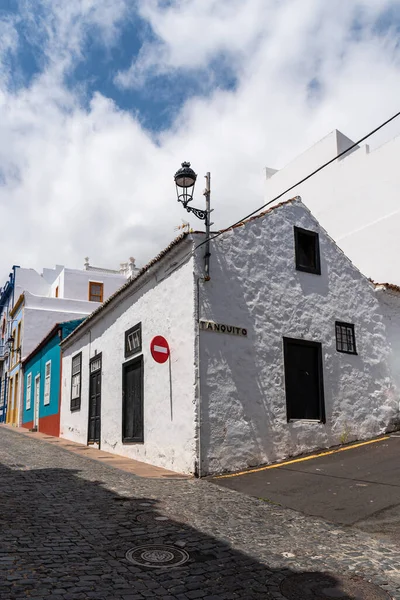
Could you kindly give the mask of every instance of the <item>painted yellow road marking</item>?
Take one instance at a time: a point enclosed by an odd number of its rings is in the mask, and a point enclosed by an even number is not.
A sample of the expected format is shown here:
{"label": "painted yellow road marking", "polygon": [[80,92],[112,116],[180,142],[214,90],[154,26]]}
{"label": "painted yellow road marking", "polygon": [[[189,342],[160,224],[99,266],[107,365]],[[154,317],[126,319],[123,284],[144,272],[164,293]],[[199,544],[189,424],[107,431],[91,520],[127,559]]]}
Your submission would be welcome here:
{"label": "painted yellow road marking", "polygon": [[273,469],[305,461],[330,455],[375,443],[389,439],[390,437],[389,435],[379,438],[343,447],[337,449],[331,450],[325,452],[287,461],[253,469],[230,474],[215,476],[214,479],[230,478],[253,473],[260,472],[266,470]]}

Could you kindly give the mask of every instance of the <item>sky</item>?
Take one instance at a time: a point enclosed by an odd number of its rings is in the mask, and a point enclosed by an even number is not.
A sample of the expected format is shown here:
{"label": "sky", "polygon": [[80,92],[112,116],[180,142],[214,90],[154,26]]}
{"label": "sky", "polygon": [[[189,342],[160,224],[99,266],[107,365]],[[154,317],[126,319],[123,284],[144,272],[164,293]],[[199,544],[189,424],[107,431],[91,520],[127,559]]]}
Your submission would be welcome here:
{"label": "sky", "polygon": [[[214,229],[227,226],[264,203],[264,167],[280,168],[335,128],[356,140],[400,109],[400,0],[185,0],[0,0],[0,286],[4,283],[13,264],[39,269],[59,264],[81,269],[87,255],[92,265],[116,268],[133,255],[138,266],[145,264],[177,235],[176,227],[188,220],[195,230],[203,225],[177,203],[173,176],[182,161],[190,161],[198,176],[193,206],[204,207],[204,174],[210,170]],[[369,143],[373,146],[400,134],[400,118]]]}

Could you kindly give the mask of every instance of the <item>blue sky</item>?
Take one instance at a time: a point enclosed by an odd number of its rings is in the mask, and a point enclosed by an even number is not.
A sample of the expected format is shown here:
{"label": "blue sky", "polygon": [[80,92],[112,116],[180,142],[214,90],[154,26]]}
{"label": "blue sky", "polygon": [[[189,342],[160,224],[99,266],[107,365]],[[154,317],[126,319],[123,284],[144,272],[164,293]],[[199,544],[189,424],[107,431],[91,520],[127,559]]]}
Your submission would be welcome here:
{"label": "blue sky", "polygon": [[[64,74],[65,86],[80,98],[81,105],[87,108],[93,95],[97,92],[113,100],[120,109],[130,112],[138,118],[143,126],[150,131],[157,132],[168,128],[178,115],[183,104],[191,97],[206,95],[212,93],[217,81],[220,89],[233,89],[236,81],[235,74],[223,56],[215,56],[207,67],[208,77],[204,77],[203,69],[186,70],[183,80],[181,72],[157,73],[151,74],[145,86],[132,88],[119,86],[115,79],[115,74],[128,69],[144,44],[156,43],[156,37],[149,23],[135,10],[130,10],[119,24],[116,37],[111,44],[105,45],[96,27],[87,27],[83,37],[79,57]],[[8,62],[13,72],[10,88],[16,90],[31,85],[33,79],[41,74],[48,63],[48,58],[43,55],[42,44],[46,42],[46,35],[32,35],[32,29],[23,18],[19,18],[21,3],[17,0],[0,0],[0,15],[6,18],[16,18],[15,27],[19,37],[19,46],[17,52],[8,54]],[[35,17],[36,23],[46,18],[46,11],[39,1],[35,8]]]}
{"label": "blue sky", "polygon": [[[336,127],[355,140],[397,111],[400,94],[400,52],[398,38],[400,23],[400,0],[339,0],[333,3],[310,0],[70,0],[0,0],[0,208],[3,222],[8,224],[0,237],[0,270],[7,274],[11,263],[39,268],[56,263],[79,267],[87,254],[94,263],[112,267],[132,255],[144,263],[176,234],[175,227],[187,218],[175,201],[172,175],[183,160],[191,160],[197,173],[213,172],[213,197],[218,199],[214,215],[215,226],[225,226],[263,203],[263,167],[279,168]],[[371,142],[375,146],[400,132],[400,124],[395,124]]]}

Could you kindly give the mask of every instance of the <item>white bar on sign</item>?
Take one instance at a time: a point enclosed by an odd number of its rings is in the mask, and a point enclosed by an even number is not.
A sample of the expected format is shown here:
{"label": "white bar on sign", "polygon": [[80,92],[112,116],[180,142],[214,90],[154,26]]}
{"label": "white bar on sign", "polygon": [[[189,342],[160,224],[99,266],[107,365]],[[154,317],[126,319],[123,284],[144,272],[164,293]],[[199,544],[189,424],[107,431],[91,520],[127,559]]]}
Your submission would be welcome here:
{"label": "white bar on sign", "polygon": [[158,352],[167,354],[168,352],[167,348],[156,345],[154,347],[154,351],[158,351]]}

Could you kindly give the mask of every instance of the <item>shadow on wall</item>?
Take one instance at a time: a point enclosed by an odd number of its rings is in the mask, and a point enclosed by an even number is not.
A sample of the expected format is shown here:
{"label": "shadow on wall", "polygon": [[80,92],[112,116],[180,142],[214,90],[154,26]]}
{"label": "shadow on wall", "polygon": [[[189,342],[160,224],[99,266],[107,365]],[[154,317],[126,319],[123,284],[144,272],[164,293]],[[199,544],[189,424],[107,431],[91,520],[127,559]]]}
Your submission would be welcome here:
{"label": "shadow on wall", "polygon": [[[289,570],[277,571],[234,549],[223,541],[200,532],[178,518],[158,512],[163,504],[151,498],[135,497],[132,488],[124,497],[106,489],[97,481],[89,481],[81,477],[78,471],[58,468],[25,470],[24,465],[15,464],[10,468],[0,465],[0,486],[2,509],[0,522],[2,546],[1,562],[0,597],[15,600],[31,597],[109,600],[152,598],[168,599],[209,597],[223,599],[267,600],[280,597],[277,591],[281,582],[293,573]],[[134,556],[140,560],[154,565],[157,560],[170,560],[170,554],[189,555],[187,562],[174,568],[154,568],[130,563],[125,556],[127,550],[149,544],[168,545],[167,549],[160,548],[146,555],[141,552]],[[328,587],[337,585],[336,577],[329,577]],[[125,480],[126,487],[132,486],[133,477]],[[345,595],[346,600],[355,600],[359,596]],[[124,475],[119,473],[118,478],[124,480]]]}
{"label": "shadow on wall", "polygon": [[[320,276],[293,271],[291,276],[280,276],[291,273],[287,266],[293,263],[293,249],[283,243],[281,253],[272,255],[272,270],[268,249],[279,244],[280,227],[270,229],[271,235],[260,252],[263,235],[262,224],[253,222],[241,240],[240,229],[230,233],[212,247],[212,280],[200,288],[200,318],[247,327],[248,340],[201,331],[201,375],[203,474],[231,471],[276,461],[292,455],[358,439],[368,439],[398,426],[399,405],[396,401],[396,386],[400,390],[400,362],[394,366],[389,364],[388,336],[393,356],[400,356],[394,340],[400,333],[400,316],[391,334],[369,283],[321,231],[322,271]],[[284,336],[322,341],[326,425],[316,422],[287,424],[282,340]],[[356,337],[359,333],[359,356],[336,353],[335,320],[357,321],[361,324],[356,326]],[[315,319],[314,301],[320,303],[321,314]]]}
{"label": "shadow on wall", "polygon": [[[201,318],[218,321],[247,328],[247,339],[210,332],[201,332],[201,340],[214,336],[215,345],[200,343],[202,379],[201,387],[202,407],[202,447],[211,449],[202,459],[203,474],[235,470],[244,466],[256,466],[266,462],[273,462],[281,458],[283,439],[291,437],[289,430],[282,436],[282,427],[286,422],[286,404],[278,415],[271,399],[279,388],[281,404],[284,375],[282,366],[268,365],[268,348],[263,357],[258,353],[256,345],[259,334],[253,326],[258,316],[262,318],[268,310],[268,303],[272,298],[259,298],[256,291],[248,285],[249,272],[243,276],[231,277],[224,301],[213,305],[223,308],[224,314],[214,314],[212,305],[208,301],[200,286]],[[213,279],[205,285],[219,287],[224,273],[232,271],[232,265],[227,263],[223,247],[215,246],[213,250]],[[226,387],[226,375],[228,370],[232,385],[231,390]],[[238,269],[245,269],[249,265],[236,263]],[[268,377],[263,380],[262,373],[269,368]],[[245,373],[256,373],[250,380]]]}

